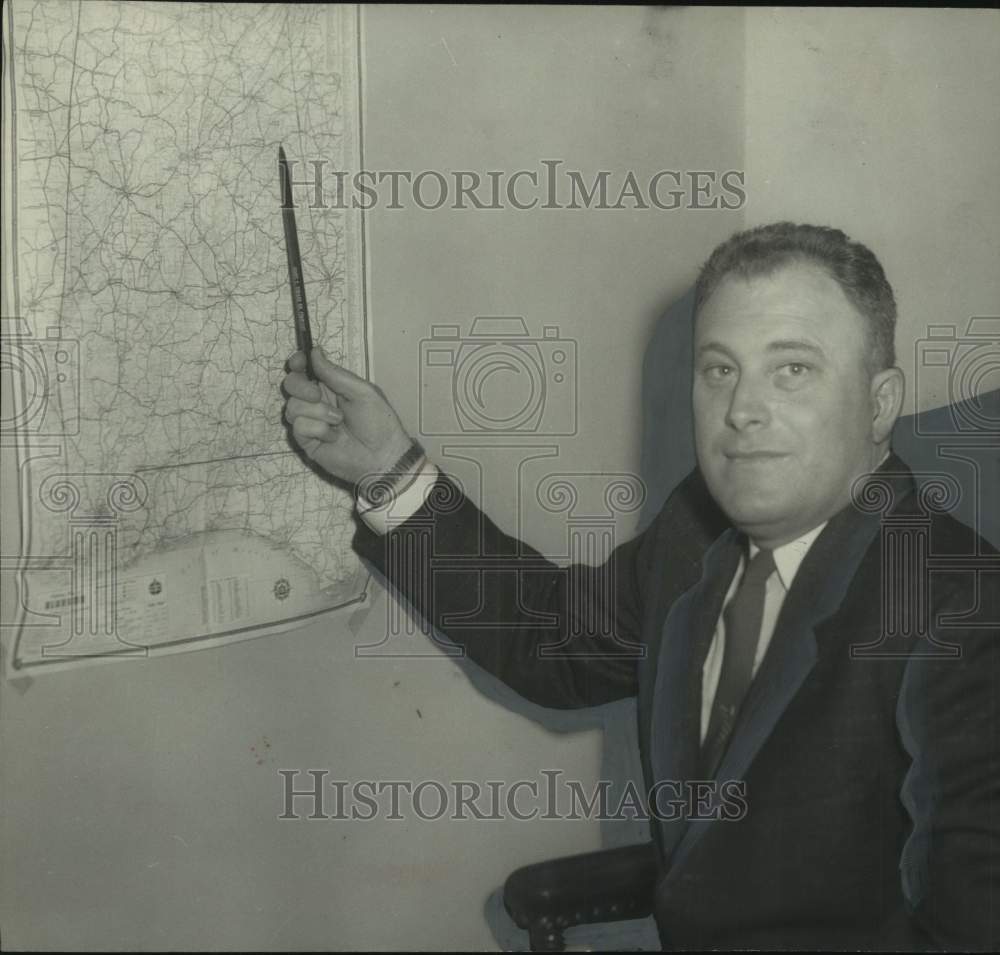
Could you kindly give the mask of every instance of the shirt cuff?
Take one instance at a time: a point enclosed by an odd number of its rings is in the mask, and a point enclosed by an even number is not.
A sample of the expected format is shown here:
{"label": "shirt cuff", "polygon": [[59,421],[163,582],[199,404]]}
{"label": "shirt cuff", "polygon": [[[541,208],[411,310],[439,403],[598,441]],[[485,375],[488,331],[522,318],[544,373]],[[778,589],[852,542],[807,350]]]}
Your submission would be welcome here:
{"label": "shirt cuff", "polygon": [[362,495],[358,496],[356,505],[359,516],[370,529],[380,535],[387,533],[390,529],[404,522],[418,512],[423,506],[430,491],[438,479],[439,471],[433,463],[426,459],[411,483],[399,495],[394,495],[388,503],[381,506],[374,506]]}

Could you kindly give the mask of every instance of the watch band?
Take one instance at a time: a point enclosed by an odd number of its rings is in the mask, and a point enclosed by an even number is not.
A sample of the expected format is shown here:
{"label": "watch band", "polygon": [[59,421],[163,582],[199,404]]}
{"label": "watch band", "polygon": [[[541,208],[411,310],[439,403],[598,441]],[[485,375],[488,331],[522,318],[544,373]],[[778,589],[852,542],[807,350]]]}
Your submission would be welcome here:
{"label": "watch band", "polygon": [[419,472],[416,466],[425,458],[426,454],[422,446],[417,440],[413,439],[409,447],[391,467],[381,474],[367,476],[359,481],[356,487],[356,493],[363,498],[374,508],[381,508],[389,504],[415,480]]}

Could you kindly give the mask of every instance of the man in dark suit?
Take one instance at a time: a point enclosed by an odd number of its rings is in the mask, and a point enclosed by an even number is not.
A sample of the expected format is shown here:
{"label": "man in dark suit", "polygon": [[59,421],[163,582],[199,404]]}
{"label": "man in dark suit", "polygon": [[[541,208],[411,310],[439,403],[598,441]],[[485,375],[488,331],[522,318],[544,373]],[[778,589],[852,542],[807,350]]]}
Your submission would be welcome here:
{"label": "man in dark suit", "polygon": [[[311,460],[358,487],[361,522],[355,546],[435,625],[478,663],[536,703],[577,708],[637,694],[639,740],[660,867],[653,914],[667,948],[995,949],[1000,943],[1000,643],[995,551],[965,526],[930,507],[889,442],[903,399],[903,379],[894,358],[895,301],[876,256],[835,229],[779,223],[738,234],[716,249],[701,271],[695,295],[693,406],[698,469],[679,486],[646,532],[617,548],[603,566],[559,568],[500,530],[422,455],[378,390],[313,352],[319,385],[306,379],[302,354],[291,357],[286,413],[295,439]],[[746,810],[733,818],[725,812],[659,812],[658,798],[699,781],[742,784]],[[470,617],[504,623],[492,628],[467,625]]]}

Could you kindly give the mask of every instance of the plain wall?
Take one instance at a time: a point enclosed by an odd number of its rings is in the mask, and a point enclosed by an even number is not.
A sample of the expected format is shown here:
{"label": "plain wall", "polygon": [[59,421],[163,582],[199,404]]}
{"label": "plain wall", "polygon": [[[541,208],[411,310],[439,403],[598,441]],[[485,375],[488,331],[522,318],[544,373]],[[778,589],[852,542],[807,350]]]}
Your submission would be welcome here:
{"label": "plain wall", "polygon": [[[894,288],[898,306],[897,357],[908,378],[906,412],[923,411],[955,400],[941,385],[944,376],[920,373],[919,341],[927,337],[930,325],[953,325],[960,341],[972,316],[1000,316],[1000,188],[1000,111],[996,108],[1000,74],[1000,14],[995,10],[871,8],[847,11],[772,8],[747,13],[746,138],[748,192],[747,225],[787,218],[839,226],[876,251]],[[983,365],[974,390],[983,392],[1000,387],[999,347],[993,339],[993,360]]]}
{"label": "plain wall", "polygon": [[[976,12],[578,8],[373,8],[366,10],[366,166],[383,170],[538,169],[541,159],[564,159],[569,168],[650,174],[660,169],[746,169],[746,212],[629,210],[373,210],[368,221],[373,374],[416,433],[421,393],[420,342],[435,322],[465,325],[476,315],[523,315],[533,330],[546,323],[578,342],[580,433],[557,441],[552,470],[632,472],[640,467],[640,369],[658,317],[687,289],[711,246],[741,225],[786,216],[827,220],[874,244],[894,281],[903,311],[901,339],[913,341],[938,310],[996,308],[997,212],[995,195],[997,70],[995,16]],[[422,636],[414,639],[420,658],[356,659],[354,646],[377,643],[386,631],[387,596],[374,582],[368,606],[335,613],[293,634],[139,663],[94,667],[1,685],[3,796],[0,932],[6,949],[484,949],[493,945],[481,911],[483,899],[518,865],[599,845],[596,822],[281,821],[281,769],[327,769],[335,779],[537,780],[541,768],[558,769],[589,786],[599,775],[600,733],[567,734],[540,727],[483,694]],[[514,477],[498,473],[485,503],[501,525],[516,527]],[[16,553],[16,478],[4,452],[4,555]],[[558,521],[537,521],[523,529],[530,543],[558,552],[564,540]],[[9,575],[3,589],[5,620],[15,599]],[[439,455],[443,441],[425,435],[427,450]]]}
{"label": "plain wall", "polygon": [[[413,170],[544,171],[541,160],[561,160],[589,181],[601,170],[609,171],[610,205],[629,170],[644,184],[660,170],[742,170],[743,15],[723,10],[577,8],[451,8],[385,7],[368,10],[366,158],[371,168]],[[575,342],[578,358],[578,435],[558,438],[558,464],[571,470],[638,471],[641,415],[640,367],[655,322],[693,281],[706,250],[742,225],[742,211],[623,209],[377,210],[370,215],[371,306],[375,378],[399,407],[407,425],[416,432],[422,381],[419,345],[435,324],[459,324],[466,333],[475,316],[523,316],[533,336],[545,325],[557,327],[560,337]],[[425,446],[434,454],[445,444],[477,444],[476,435],[453,441],[424,435]],[[507,475],[498,478],[496,509],[512,511]],[[559,535],[547,540],[536,526],[526,528],[530,544],[559,546]],[[540,435],[526,444],[553,444]]]}

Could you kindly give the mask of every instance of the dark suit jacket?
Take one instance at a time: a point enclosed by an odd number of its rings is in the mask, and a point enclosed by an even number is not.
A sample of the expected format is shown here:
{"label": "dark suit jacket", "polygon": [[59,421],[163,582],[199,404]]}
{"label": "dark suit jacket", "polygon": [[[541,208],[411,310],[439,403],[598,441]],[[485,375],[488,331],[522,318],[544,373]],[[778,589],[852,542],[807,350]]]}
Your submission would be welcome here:
{"label": "dark suit jacket", "polygon": [[[995,949],[1000,943],[1000,644],[996,552],[964,525],[926,509],[904,464],[891,456],[863,511],[853,505],[831,519],[800,567],[716,778],[745,781],[747,813],[737,820],[652,822],[662,864],[653,913],[667,948]],[[696,471],[680,485],[646,532],[617,548],[604,566],[559,568],[501,531],[443,476],[422,511],[382,539],[361,525],[354,546],[430,621],[479,664],[534,702],[553,707],[582,707],[637,694],[639,741],[646,781],[697,779],[702,664],[741,548]],[[925,599],[930,634],[906,616]],[[913,561],[923,547],[932,557],[930,570]]]}

